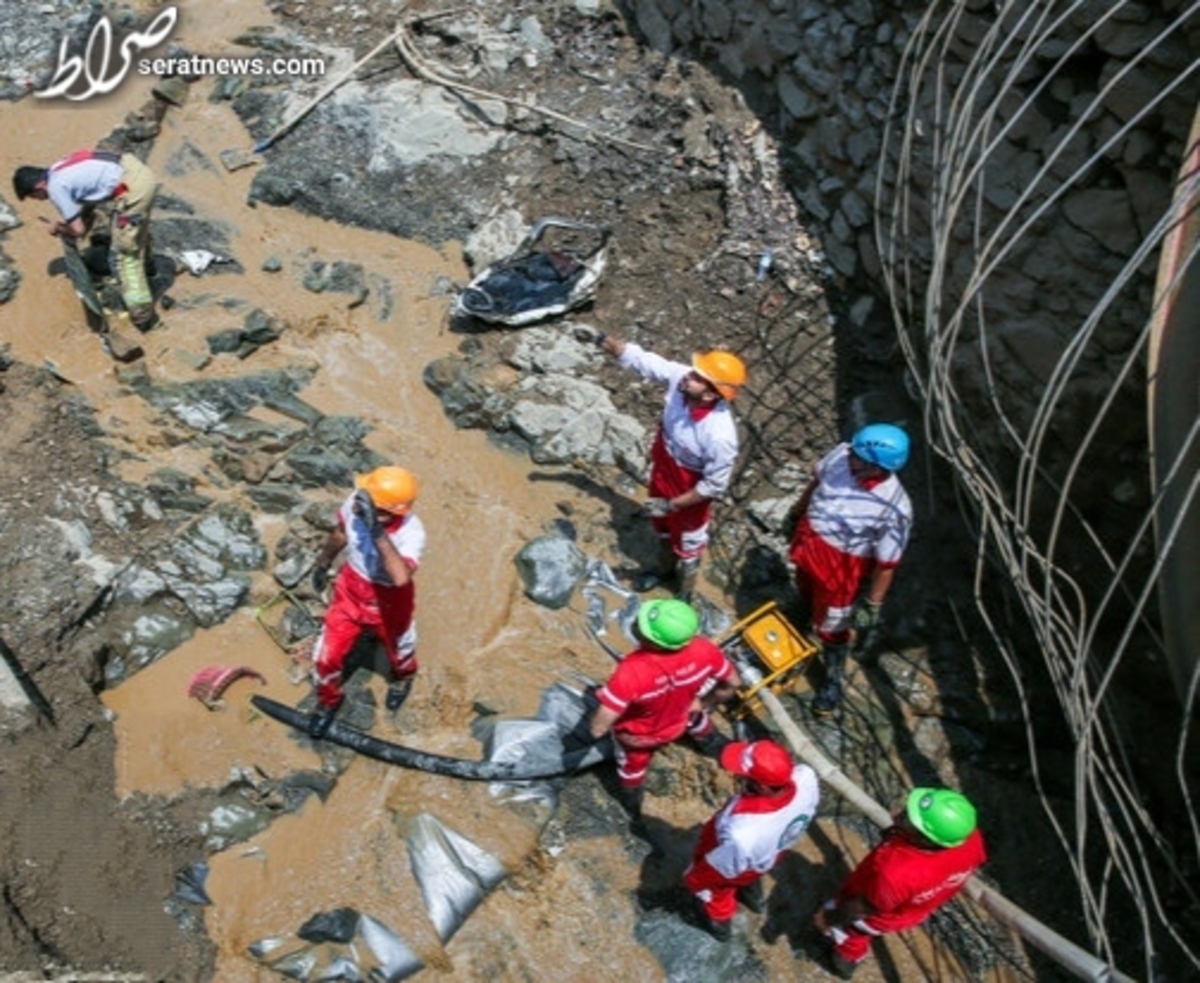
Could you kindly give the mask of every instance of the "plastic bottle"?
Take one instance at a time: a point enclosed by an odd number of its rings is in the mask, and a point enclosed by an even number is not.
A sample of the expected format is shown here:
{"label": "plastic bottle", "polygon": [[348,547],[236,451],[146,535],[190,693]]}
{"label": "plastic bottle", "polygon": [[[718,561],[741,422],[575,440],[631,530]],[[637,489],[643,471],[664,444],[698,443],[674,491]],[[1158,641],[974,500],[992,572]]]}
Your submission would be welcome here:
{"label": "plastic bottle", "polygon": [[772,266],[773,260],[773,249],[767,248],[762,254],[758,263],[756,277],[757,282],[764,282]]}

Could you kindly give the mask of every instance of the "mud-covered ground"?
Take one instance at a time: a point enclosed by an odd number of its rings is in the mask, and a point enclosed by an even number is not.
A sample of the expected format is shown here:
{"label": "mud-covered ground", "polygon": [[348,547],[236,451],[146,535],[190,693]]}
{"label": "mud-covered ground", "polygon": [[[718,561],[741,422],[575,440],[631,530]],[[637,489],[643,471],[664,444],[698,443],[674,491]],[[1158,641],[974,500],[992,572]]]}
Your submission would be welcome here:
{"label": "mud-covered ground", "polygon": [[[642,46],[616,8],[530,3],[505,9],[509,27],[534,14],[546,40],[503,72],[489,69],[487,40],[455,33],[459,21],[431,20],[413,32],[422,52],[483,88],[537,103],[657,149],[647,151],[583,137],[578,129],[512,108],[498,149],[475,158],[378,171],[366,165],[372,133],[336,98],[318,108],[267,154],[248,192],[260,220],[282,200],[299,211],[415,239],[458,260],[459,242],[502,208],[603,223],[613,228],[613,259],[596,301],[581,319],[677,357],[716,343],[743,352],[754,376],[737,406],[745,440],[743,462],[722,518],[705,592],[741,614],[768,596],[796,608],[777,530],[752,509],[753,503],[793,495],[806,467],[853,427],[874,414],[920,425],[883,325],[848,328],[854,289],[827,276],[818,236],[805,228],[787,191],[788,169],[742,95],[695,62],[666,58]],[[0,970],[42,973],[110,968],[164,980],[212,980],[217,958],[196,911],[170,899],[176,873],[207,850],[198,824],[212,796],[190,790],[166,800],[137,794],[116,801],[115,731],[96,694],[105,684],[94,648],[75,643],[90,607],[102,603],[81,578],[71,591],[60,576],[40,578],[38,564],[70,566],[70,555],[47,555],[24,518],[69,513],[64,489],[127,491],[115,477],[109,407],[89,407],[66,382],[43,368],[17,364],[5,372],[0,439],[0,588],[4,638],[46,701],[35,725],[5,737],[0,798]],[[918,449],[909,482],[918,511],[918,534],[891,601],[891,635],[880,648],[894,660],[858,676],[864,710],[847,723],[848,739],[826,733],[831,747],[881,795],[895,791],[900,760],[918,780],[932,780],[947,760],[979,801],[986,826],[1021,792],[1023,749],[1002,671],[987,665],[961,634],[969,584],[957,582],[959,519],[929,491],[931,473]],[[1055,849],[1031,799],[1019,829],[992,824],[993,877],[1020,903],[1061,919],[1057,927],[1079,938],[1068,879],[1051,861]],[[260,15],[298,47],[337,44],[357,58],[394,29],[399,5],[283,2]],[[582,528],[609,522],[618,532],[594,533],[620,564],[624,530],[636,524],[637,499],[616,473],[578,472],[573,502],[560,508]],[[507,887],[504,911],[528,909],[550,935],[562,867],[550,848],[535,854]],[[760,929],[768,941],[789,940],[812,979],[821,972],[806,953],[799,921],[818,896],[810,866],[797,863],[780,874],[795,892]],[[240,114],[246,144],[279,123],[281,82],[212,101],[213,112]],[[443,345],[475,360],[502,362],[514,333],[445,322]],[[617,404],[652,425],[662,396],[607,367],[602,375]],[[651,789],[664,800],[705,795],[715,803],[711,770],[693,768],[684,757],[668,757],[683,777]],[[895,681],[933,671],[941,693],[917,712],[894,697]],[[364,87],[414,78],[390,50],[358,75]],[[631,863],[645,862],[642,895],[662,893],[661,870],[684,859],[678,848],[653,861],[631,848]],[[530,978],[528,967],[497,953],[461,978]],[[777,258],[765,279],[755,278],[759,257],[769,245]],[[152,518],[125,531],[127,537],[162,535]],[[213,79],[192,81],[192,100],[214,97]],[[1020,866],[1036,843],[1044,880]],[[556,518],[524,507],[531,532]],[[955,721],[935,737],[925,719],[944,715]],[[269,306],[278,280],[248,299]],[[917,956],[926,976],[945,963]],[[187,144],[168,118],[166,139]],[[486,23],[496,28],[502,15],[484,6]],[[121,121],[97,118],[97,136]],[[827,856],[837,849],[823,833],[817,839]],[[564,979],[549,968],[537,979]]]}

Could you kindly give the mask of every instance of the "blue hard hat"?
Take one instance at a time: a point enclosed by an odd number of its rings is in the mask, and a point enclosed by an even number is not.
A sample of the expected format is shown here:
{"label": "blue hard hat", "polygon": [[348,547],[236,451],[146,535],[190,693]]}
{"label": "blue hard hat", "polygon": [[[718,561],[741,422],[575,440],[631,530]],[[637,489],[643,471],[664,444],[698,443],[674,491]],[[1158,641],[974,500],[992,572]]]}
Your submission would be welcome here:
{"label": "blue hard hat", "polygon": [[889,424],[871,424],[862,428],[853,436],[851,444],[854,453],[861,459],[891,472],[896,472],[904,466],[908,458],[910,447],[909,437],[902,428]]}

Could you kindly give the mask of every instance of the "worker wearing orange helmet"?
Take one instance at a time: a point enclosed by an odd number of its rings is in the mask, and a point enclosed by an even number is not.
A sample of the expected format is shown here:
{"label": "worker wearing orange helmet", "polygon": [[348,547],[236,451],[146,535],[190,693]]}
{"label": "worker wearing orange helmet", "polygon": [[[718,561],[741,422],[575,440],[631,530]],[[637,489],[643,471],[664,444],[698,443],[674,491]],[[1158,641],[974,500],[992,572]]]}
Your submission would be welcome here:
{"label": "worker wearing orange helmet", "polygon": [[662,544],[665,573],[679,573],[677,596],[688,600],[693,593],[703,553],[708,543],[712,501],[727,492],[738,450],[738,434],[729,404],[747,380],[746,366],[738,356],[720,349],[695,353],[690,364],[674,362],[621,339],[599,333],[596,339],[599,346],[644,378],[667,386],[667,396],[658,432],[651,450],[650,496],[645,509]]}
{"label": "worker wearing orange helmet", "polygon": [[426,532],[419,518],[410,511],[419,491],[415,477],[402,467],[384,466],[356,478],[356,489],[338,509],[338,522],[313,566],[312,583],[318,593],[324,593],[332,561],[345,549],[348,553],[335,581],[333,595],[313,656],[313,671],[319,708],[310,721],[309,732],[315,739],[324,737],[343,698],[343,673],[346,660],[363,630],[372,630],[384,645],[393,676],[387,692],[386,707],[396,711],[407,696],[417,669],[414,576],[425,547]]}

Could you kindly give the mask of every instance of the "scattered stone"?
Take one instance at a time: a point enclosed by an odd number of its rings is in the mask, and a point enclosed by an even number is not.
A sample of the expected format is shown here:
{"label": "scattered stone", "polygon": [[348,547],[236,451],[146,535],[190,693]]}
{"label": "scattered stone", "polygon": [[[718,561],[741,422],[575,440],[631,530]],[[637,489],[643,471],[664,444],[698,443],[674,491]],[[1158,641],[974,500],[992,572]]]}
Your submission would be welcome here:
{"label": "scattered stone", "polygon": [[151,90],[154,96],[176,107],[181,107],[186,104],[189,92],[189,86],[183,78],[178,76],[173,76],[160,80]]}
{"label": "scattered stone", "polygon": [[576,586],[586,571],[586,557],[576,544],[570,540],[559,536],[544,536],[530,542],[520,550],[515,559],[518,570],[525,587],[525,594],[536,602],[552,609],[562,608],[569,603]]}

